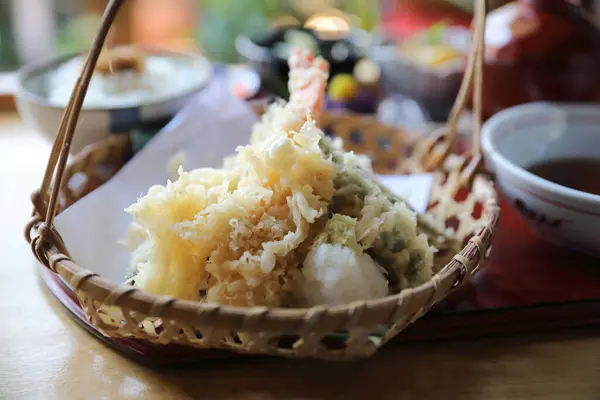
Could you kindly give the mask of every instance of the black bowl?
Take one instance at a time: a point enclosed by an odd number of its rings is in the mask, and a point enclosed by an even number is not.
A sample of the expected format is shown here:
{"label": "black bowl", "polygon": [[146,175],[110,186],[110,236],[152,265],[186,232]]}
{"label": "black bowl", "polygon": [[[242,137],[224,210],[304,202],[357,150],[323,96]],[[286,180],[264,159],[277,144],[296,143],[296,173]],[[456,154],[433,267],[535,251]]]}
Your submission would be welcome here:
{"label": "black bowl", "polygon": [[356,43],[369,37],[366,32],[356,29],[346,38],[334,40],[327,40],[319,38],[312,30],[293,26],[285,26],[271,29],[265,32],[251,36],[239,35],[235,42],[236,49],[242,61],[251,65],[258,71],[267,89],[283,98],[288,98],[287,84],[289,71],[287,60],[274,50],[278,43],[284,42],[286,33],[291,30],[306,32],[314,38],[319,49],[320,55],[330,64],[330,78],[338,74],[345,73],[351,74],[357,62],[367,54],[364,44]]}

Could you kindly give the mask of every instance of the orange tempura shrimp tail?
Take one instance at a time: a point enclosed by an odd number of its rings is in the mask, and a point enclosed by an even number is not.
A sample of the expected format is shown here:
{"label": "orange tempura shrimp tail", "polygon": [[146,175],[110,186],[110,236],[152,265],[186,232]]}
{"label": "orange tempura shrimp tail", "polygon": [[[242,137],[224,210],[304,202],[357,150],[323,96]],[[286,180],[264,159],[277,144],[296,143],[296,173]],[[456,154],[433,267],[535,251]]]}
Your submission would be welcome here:
{"label": "orange tempura shrimp tail", "polygon": [[318,121],[318,118],[322,110],[329,72],[329,64],[321,57],[315,58],[309,50],[299,48],[295,48],[291,52],[288,63],[290,69],[288,85],[290,96],[288,106],[305,121],[308,112],[310,112],[313,119]]}

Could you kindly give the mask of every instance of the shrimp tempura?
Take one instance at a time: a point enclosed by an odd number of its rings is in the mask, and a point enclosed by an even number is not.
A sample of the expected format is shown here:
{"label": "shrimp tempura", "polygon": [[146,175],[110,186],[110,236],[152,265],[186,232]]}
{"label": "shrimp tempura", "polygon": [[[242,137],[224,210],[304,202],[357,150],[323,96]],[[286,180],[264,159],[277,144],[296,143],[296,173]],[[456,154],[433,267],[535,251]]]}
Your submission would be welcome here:
{"label": "shrimp tempura", "polygon": [[298,132],[309,118],[316,122],[314,126],[318,125],[319,114],[322,110],[329,72],[329,64],[321,57],[314,57],[308,50],[297,48],[292,50],[288,63],[290,68],[288,86],[290,94],[289,102],[282,104],[272,104],[267,110],[260,121],[253,128],[251,143],[256,143],[274,135],[285,134],[292,132]]}
{"label": "shrimp tempura", "polygon": [[323,101],[326,88],[329,71],[329,64],[321,57],[316,58],[307,50],[298,48],[293,50],[288,62],[290,68],[288,86],[290,94],[288,105],[293,112],[305,117],[307,112],[314,114],[320,112],[323,106]]}

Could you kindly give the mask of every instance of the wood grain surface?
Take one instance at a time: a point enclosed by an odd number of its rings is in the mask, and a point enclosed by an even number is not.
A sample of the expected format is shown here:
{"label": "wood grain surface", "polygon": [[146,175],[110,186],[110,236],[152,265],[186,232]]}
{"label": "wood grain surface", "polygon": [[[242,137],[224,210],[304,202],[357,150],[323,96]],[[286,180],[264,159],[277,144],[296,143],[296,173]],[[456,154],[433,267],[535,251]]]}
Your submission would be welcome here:
{"label": "wood grain surface", "polygon": [[262,399],[454,399],[600,399],[600,330],[591,329],[468,341],[451,341],[414,345],[392,345],[370,360],[346,364],[268,359],[236,359],[165,369],[150,369],[128,361],[91,336],[74,322],[41,283],[36,272],[36,264],[23,237],[22,228],[30,212],[29,193],[39,184],[50,145],[23,125],[14,114],[0,116],[0,307],[0,398],[5,399]]}

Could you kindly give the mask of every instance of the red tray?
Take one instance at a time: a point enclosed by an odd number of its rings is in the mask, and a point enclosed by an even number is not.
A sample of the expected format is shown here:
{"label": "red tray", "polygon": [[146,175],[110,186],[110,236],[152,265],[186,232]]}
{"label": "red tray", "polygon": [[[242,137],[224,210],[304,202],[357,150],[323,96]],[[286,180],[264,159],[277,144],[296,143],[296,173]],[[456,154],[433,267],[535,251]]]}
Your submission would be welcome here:
{"label": "red tray", "polygon": [[[534,235],[525,221],[502,200],[502,214],[498,230],[494,239],[492,255],[488,267],[477,274],[471,282],[461,288],[425,316],[397,336],[397,342],[420,341],[495,335],[537,330],[567,328],[600,323],[600,260],[551,245]],[[40,272],[43,280],[52,292],[78,322],[90,332],[123,354],[145,364],[163,364],[189,362],[215,358],[232,357],[232,353],[221,351],[193,350],[179,345],[159,345],[140,340],[106,338],[90,325],[74,294],[62,280],[40,264]]]}

